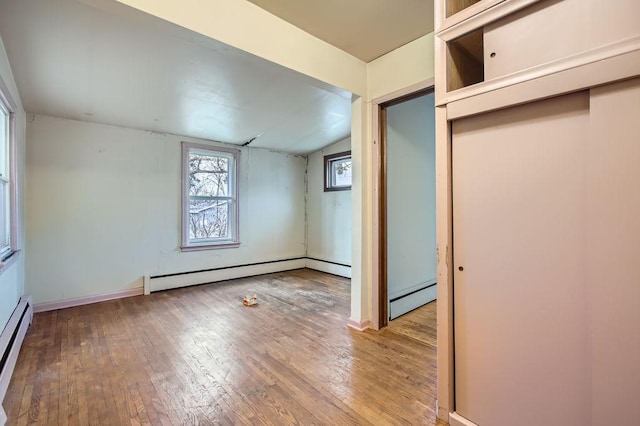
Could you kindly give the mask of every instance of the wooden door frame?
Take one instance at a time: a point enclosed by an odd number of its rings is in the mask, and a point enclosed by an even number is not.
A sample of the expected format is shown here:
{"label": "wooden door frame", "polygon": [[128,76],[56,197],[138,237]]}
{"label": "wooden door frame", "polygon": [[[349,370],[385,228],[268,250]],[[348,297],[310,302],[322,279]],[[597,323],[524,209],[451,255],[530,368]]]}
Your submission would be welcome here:
{"label": "wooden door frame", "polygon": [[372,132],[374,136],[373,165],[373,183],[374,187],[373,196],[373,261],[372,306],[372,328],[378,330],[388,325],[387,255],[387,239],[386,204],[387,200],[386,185],[387,172],[386,165],[387,144],[386,137],[386,108],[434,92],[434,79],[431,78],[372,100]]}

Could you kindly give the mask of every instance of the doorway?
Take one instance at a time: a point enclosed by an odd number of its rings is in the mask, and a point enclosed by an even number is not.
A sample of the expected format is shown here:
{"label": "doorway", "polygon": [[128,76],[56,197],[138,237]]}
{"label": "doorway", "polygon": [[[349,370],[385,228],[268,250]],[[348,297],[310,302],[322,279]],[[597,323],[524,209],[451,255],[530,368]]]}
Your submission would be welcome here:
{"label": "doorway", "polygon": [[435,168],[435,102],[433,88],[431,87],[379,104],[380,153],[379,158],[379,250],[379,326],[383,327],[393,320],[436,299],[437,285],[436,221]]}

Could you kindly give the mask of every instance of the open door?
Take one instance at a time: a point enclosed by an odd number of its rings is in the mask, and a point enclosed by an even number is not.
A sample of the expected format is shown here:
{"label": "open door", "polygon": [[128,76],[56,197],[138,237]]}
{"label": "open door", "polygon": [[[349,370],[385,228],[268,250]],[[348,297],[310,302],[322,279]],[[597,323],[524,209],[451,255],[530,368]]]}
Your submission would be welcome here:
{"label": "open door", "polygon": [[437,261],[436,244],[435,145],[435,108],[433,90],[428,90],[382,105],[381,115],[383,160],[381,189],[382,205],[381,212],[384,216],[381,221],[381,267],[385,270],[381,275],[382,284],[386,284],[386,296],[380,299],[386,306],[385,320],[392,320],[436,299],[436,267]]}

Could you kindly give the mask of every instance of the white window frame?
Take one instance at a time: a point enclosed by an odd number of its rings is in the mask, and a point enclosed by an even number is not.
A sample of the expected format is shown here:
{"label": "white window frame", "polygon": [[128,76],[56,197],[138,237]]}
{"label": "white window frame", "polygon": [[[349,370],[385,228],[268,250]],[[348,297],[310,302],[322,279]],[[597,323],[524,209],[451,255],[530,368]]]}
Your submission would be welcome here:
{"label": "white window frame", "polygon": [[[0,149],[5,149],[6,161],[5,166],[7,175],[0,178],[7,183],[9,205],[6,212],[7,216],[6,223],[0,223],[0,227],[5,227],[5,230],[8,234],[8,243],[5,247],[0,247],[0,260],[7,265],[6,260],[18,251],[17,242],[18,227],[17,218],[17,175],[16,152],[16,118],[17,106],[10,94],[8,88],[0,76],[0,107],[8,117],[7,123],[8,127],[7,137],[0,141]],[[7,145],[2,146],[3,142]]]}
{"label": "white window frame", "polygon": [[[239,236],[239,174],[240,150],[236,149],[184,142],[182,142],[182,234],[181,249],[184,251],[189,251],[237,247],[240,245]],[[227,197],[214,197],[217,198],[223,198],[230,201],[232,210],[230,217],[230,238],[219,238],[211,239],[191,240],[189,236],[189,202],[190,198],[189,191],[189,155],[193,152],[199,152],[212,155],[218,155],[226,157],[232,160],[229,165],[230,169],[229,175],[231,179],[229,183],[230,193]]]}

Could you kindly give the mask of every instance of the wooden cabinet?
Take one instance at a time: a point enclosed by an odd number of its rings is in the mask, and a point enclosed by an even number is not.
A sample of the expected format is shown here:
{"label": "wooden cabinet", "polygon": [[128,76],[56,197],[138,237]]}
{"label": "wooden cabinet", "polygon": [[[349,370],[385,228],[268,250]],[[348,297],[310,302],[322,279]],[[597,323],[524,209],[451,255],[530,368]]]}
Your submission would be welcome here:
{"label": "wooden cabinet", "polygon": [[456,14],[466,9],[471,6],[480,2],[482,0],[447,0],[446,3],[447,6],[446,13],[448,17]]}
{"label": "wooden cabinet", "polygon": [[640,416],[640,407],[632,400],[640,391],[640,310],[635,305],[640,298],[640,280],[633,266],[640,263],[640,192],[636,188],[640,178],[640,125],[636,117],[640,100],[640,1],[620,0],[614,4],[595,0],[516,0],[468,2],[454,14],[448,0],[437,0],[436,29],[436,140],[438,188],[438,247],[444,253],[439,263],[439,321],[448,322],[447,333],[439,342],[440,359],[446,361],[449,392],[438,395],[449,411],[451,425],[533,426],[540,424],[586,425],[635,424]]}
{"label": "wooden cabinet", "polygon": [[484,57],[484,37],[482,29],[478,29],[454,40],[447,44],[448,51],[447,66],[447,80],[448,78],[447,90],[451,91],[479,83],[484,81],[485,76]]}
{"label": "wooden cabinet", "polygon": [[484,31],[484,50],[485,78],[489,80],[517,72],[563,60],[572,56],[583,54],[598,48],[610,48],[621,42],[637,37],[640,26],[640,8],[637,0],[617,0],[614,5],[608,2],[593,2],[582,0],[565,0],[561,1],[543,0],[537,3],[485,26]]}
{"label": "wooden cabinet", "polygon": [[[640,13],[640,3],[635,0],[617,0],[615,4],[594,0],[506,0],[500,1],[485,0],[477,2],[447,2],[447,10],[459,10],[458,14],[475,13],[460,21],[455,14],[445,18],[437,35],[444,43],[446,86],[447,93],[516,74],[525,74],[534,70],[540,75],[555,73],[579,63],[593,62],[637,49],[639,41]],[[482,93],[484,88],[480,87],[472,93]],[[495,84],[487,88],[492,91]],[[569,64],[571,57],[576,60]]]}

